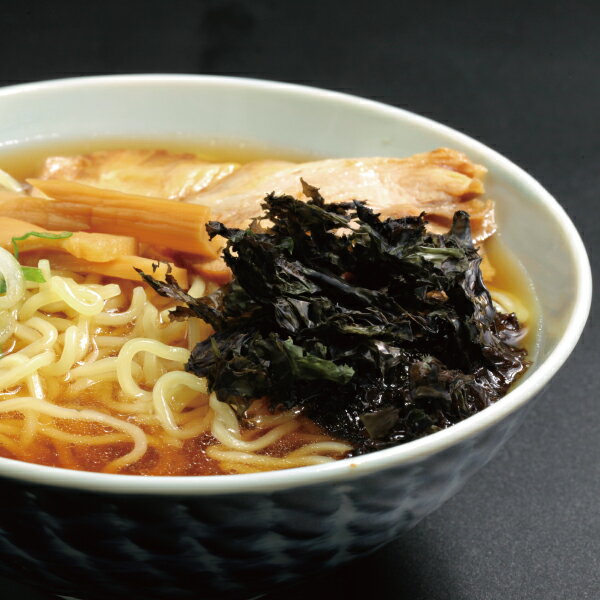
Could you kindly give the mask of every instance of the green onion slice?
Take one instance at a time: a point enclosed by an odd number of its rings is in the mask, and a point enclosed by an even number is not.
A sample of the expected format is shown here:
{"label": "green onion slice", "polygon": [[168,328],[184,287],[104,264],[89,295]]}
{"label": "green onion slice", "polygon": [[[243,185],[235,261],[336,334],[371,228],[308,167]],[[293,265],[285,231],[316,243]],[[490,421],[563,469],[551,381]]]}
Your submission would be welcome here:
{"label": "green onion slice", "polygon": [[[21,269],[23,273],[25,280],[39,283],[43,283],[46,281],[40,269],[35,267],[21,266]],[[5,278],[0,275],[0,294],[6,293],[7,289]]]}
{"label": "green onion slice", "polygon": [[18,260],[19,254],[19,250],[17,242],[25,240],[30,237],[35,237],[47,239],[65,239],[70,237],[74,234],[71,232],[53,233],[47,232],[38,232],[32,231],[20,236],[16,237],[12,237],[12,242],[14,255]]}

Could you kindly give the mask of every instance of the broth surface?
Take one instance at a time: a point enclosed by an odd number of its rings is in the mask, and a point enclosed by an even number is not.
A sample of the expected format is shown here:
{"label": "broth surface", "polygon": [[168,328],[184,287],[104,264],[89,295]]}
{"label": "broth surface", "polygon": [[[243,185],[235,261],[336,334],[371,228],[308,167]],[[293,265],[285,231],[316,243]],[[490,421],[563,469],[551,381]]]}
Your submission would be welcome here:
{"label": "broth surface", "polygon": [[[120,469],[119,473],[145,475],[210,475],[237,472],[249,472],[299,466],[291,460],[286,463],[285,457],[310,443],[336,443],[335,439],[304,416],[295,416],[298,425],[295,430],[283,435],[266,449],[257,451],[257,455],[281,460],[265,467],[251,464],[244,468],[237,463],[234,469],[227,459],[218,460],[208,455],[207,450],[218,443],[209,431],[178,443],[154,425],[137,420],[133,415],[111,408],[111,415],[142,426],[150,441],[149,448],[141,460]],[[138,149],[163,148],[171,152],[196,154],[207,160],[245,162],[275,157],[279,159],[297,161],[315,158],[244,144],[219,144],[215,142],[190,146],[189,142],[160,143],[155,140],[137,140],[96,139],[83,142],[56,142],[0,151],[0,167],[20,181],[37,175],[45,158],[49,156],[79,154],[119,148]],[[64,421],[41,415],[40,426],[49,425],[60,432],[53,437],[37,435],[24,448],[17,443],[0,444],[0,456],[52,466],[90,471],[104,471],[107,464],[132,450],[133,443],[125,441],[84,445],[70,441],[70,436],[98,436],[112,432],[111,428],[93,423]],[[539,313],[533,289],[522,266],[503,245],[497,233],[482,245],[495,274],[486,283],[513,296],[528,314],[525,324],[526,334],[523,341],[531,360],[535,360],[537,338],[539,331]],[[100,382],[88,389],[73,391],[71,381],[57,381],[45,390],[52,401],[62,406],[106,411],[105,397],[115,405],[122,400],[117,382]],[[251,443],[274,427],[256,428],[249,427],[240,431],[241,440]],[[273,417],[264,402],[256,401],[251,412],[254,418],[267,420]],[[19,417],[14,413],[0,414],[0,432],[9,431]],[[0,392],[0,400],[14,398],[25,392],[24,384],[19,388]],[[130,305],[132,286],[128,285],[120,306],[123,311]],[[165,302],[155,295],[150,298],[161,310],[165,308]],[[103,276],[97,280],[100,284],[123,283]],[[125,332],[119,329],[104,332],[110,336],[120,336]],[[183,337],[172,344],[186,348],[187,339]],[[105,356],[115,356],[116,352]]]}

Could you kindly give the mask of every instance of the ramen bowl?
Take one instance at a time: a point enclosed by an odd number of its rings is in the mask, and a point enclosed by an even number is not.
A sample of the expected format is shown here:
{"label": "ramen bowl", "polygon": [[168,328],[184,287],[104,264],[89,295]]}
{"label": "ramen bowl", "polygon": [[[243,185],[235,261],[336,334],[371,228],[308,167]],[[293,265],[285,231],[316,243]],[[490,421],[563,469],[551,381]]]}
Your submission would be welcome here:
{"label": "ramen bowl", "polygon": [[540,327],[533,365],[514,389],[494,405],[452,427],[404,445],[328,464],[264,473],[202,477],[145,477],[72,471],[0,458],[2,509],[0,513],[0,572],[7,577],[26,581],[53,593],[89,599],[140,597],[151,599],[256,597],[276,587],[369,553],[412,527],[460,489],[470,476],[485,464],[515,431],[533,400],[566,360],[584,328],[591,300],[591,274],[585,250],[576,229],[560,206],[534,179],[501,155],[463,134],[406,111],[351,96],[287,84],[232,78],[160,75],[82,78],[10,87],[0,90],[0,161],[9,154],[72,141],[111,138],[126,146],[131,140],[158,139],[192,147],[204,143],[248,143],[278,152],[324,157],[381,155],[405,156],[443,146],[454,147],[488,168],[487,194],[496,200],[499,231],[505,244],[527,270],[539,302]]}

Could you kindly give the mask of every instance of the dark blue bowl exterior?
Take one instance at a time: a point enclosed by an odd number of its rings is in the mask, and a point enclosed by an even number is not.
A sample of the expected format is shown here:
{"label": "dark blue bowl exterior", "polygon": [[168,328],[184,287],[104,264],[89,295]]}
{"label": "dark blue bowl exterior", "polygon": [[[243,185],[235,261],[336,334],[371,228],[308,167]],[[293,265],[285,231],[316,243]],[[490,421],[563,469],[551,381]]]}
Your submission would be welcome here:
{"label": "dark blue bowl exterior", "polygon": [[477,436],[421,460],[335,484],[322,484],[267,493],[206,496],[121,495],[73,490],[0,479],[0,574],[55,593],[93,600],[132,598],[181,600],[204,598],[249,598],[368,553],[408,530],[452,495],[487,461],[513,432],[525,413],[521,410]]}

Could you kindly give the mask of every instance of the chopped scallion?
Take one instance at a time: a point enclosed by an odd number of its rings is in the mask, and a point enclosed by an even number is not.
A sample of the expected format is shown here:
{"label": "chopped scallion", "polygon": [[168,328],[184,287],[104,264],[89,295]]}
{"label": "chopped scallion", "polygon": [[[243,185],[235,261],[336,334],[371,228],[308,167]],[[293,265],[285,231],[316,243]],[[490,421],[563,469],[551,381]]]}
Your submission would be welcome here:
{"label": "chopped scallion", "polygon": [[25,240],[30,237],[36,237],[46,239],[66,239],[72,236],[74,234],[71,232],[54,233],[48,232],[41,232],[31,231],[21,236],[17,236],[12,238],[12,242],[14,255],[18,260],[19,254],[19,250],[17,242]]}
{"label": "chopped scallion", "polygon": [[[40,269],[35,267],[23,266],[22,265],[21,269],[23,273],[25,280],[33,282],[42,283],[46,281]],[[0,276],[0,294],[5,294],[7,290],[6,282],[4,277]]]}

